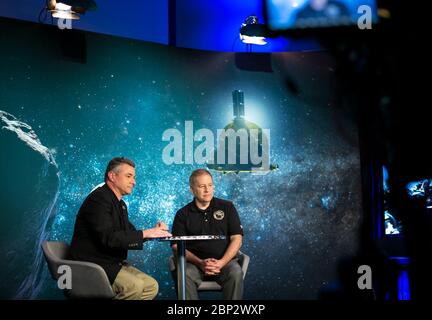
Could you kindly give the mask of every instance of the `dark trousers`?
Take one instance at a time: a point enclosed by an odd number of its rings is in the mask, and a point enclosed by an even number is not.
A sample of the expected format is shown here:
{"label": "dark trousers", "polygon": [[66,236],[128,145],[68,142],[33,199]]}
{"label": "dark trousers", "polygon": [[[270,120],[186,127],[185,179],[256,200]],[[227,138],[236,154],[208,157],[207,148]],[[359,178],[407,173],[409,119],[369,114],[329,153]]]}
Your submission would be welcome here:
{"label": "dark trousers", "polygon": [[186,300],[199,300],[197,289],[203,280],[216,281],[222,288],[224,300],[241,300],[243,296],[243,273],[237,259],[234,259],[223,267],[220,274],[216,276],[204,276],[204,272],[195,265],[188,262],[186,266]]}

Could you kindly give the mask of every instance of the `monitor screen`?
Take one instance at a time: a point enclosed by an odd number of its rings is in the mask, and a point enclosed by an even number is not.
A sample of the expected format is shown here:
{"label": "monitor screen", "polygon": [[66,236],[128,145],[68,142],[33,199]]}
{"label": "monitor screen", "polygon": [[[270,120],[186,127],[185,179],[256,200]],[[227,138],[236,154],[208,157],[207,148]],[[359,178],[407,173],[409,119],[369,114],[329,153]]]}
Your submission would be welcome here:
{"label": "monitor screen", "polygon": [[[382,167],[382,192],[383,196],[382,205],[381,216],[384,222],[384,234],[387,236],[400,235],[404,235],[404,225],[401,212],[394,200],[395,198],[394,191],[389,183],[389,176],[391,173],[384,164]],[[411,203],[415,202],[419,204],[418,208],[422,210],[426,210],[427,213],[432,213],[432,178],[425,177],[410,181],[403,185],[404,190],[402,191],[409,197],[407,197],[410,202]]]}
{"label": "monitor screen", "polygon": [[402,224],[400,216],[398,211],[391,201],[390,198],[391,191],[388,180],[389,178],[389,174],[386,166],[382,166],[382,179],[383,201],[383,207],[384,229],[385,235],[398,235],[402,234]]}
{"label": "monitor screen", "polygon": [[357,25],[359,20],[370,19],[372,23],[377,23],[377,13],[376,0],[266,0],[267,23],[269,28],[274,31],[278,31],[292,29],[317,28],[337,27],[344,26]]}
{"label": "monitor screen", "polygon": [[424,200],[424,205],[426,210],[432,210],[432,179],[430,178],[420,179],[422,180],[413,181],[409,182],[406,186],[406,189],[410,198],[415,199],[419,199]]}

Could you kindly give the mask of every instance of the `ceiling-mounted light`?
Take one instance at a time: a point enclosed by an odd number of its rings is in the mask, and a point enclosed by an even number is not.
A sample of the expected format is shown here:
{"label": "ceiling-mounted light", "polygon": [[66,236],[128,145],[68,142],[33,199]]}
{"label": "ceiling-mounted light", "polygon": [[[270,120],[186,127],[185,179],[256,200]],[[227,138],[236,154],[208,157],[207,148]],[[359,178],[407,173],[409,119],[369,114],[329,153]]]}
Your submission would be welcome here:
{"label": "ceiling-mounted light", "polygon": [[49,0],[47,3],[47,8],[48,10],[51,14],[53,18],[61,19],[65,19],[78,20],[79,16],[76,12],[72,10],[72,6],[65,3],[59,2],[55,0]]}
{"label": "ceiling-mounted light", "polygon": [[79,14],[84,14],[87,10],[96,9],[96,3],[92,0],[62,0],[58,2],[57,0],[47,0],[47,4],[46,6],[47,10],[51,12],[52,17],[60,19],[67,19],[76,20],[80,19]]}
{"label": "ceiling-mounted light", "polygon": [[258,23],[258,16],[248,16],[245,20],[241,25],[240,32],[240,38],[242,42],[248,44],[265,45],[266,43],[265,38],[266,30],[264,25]]}

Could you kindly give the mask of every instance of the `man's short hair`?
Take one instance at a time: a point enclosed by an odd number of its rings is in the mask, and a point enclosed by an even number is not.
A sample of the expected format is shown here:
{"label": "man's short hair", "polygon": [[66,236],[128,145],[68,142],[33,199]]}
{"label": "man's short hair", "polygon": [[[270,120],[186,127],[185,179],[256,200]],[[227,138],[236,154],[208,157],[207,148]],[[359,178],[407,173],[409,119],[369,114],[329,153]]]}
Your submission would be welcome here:
{"label": "man's short hair", "polygon": [[117,172],[118,171],[118,167],[122,164],[127,164],[135,168],[135,163],[131,160],[127,158],[123,157],[116,157],[112,159],[111,159],[108,164],[105,172],[105,176],[104,178],[106,183],[108,180],[108,173],[111,171]]}
{"label": "man's short hair", "polygon": [[204,169],[197,169],[193,171],[190,176],[189,181],[190,186],[192,186],[194,184],[196,176],[197,177],[206,174],[210,176],[212,179],[213,181],[213,178],[211,174],[208,170]]}

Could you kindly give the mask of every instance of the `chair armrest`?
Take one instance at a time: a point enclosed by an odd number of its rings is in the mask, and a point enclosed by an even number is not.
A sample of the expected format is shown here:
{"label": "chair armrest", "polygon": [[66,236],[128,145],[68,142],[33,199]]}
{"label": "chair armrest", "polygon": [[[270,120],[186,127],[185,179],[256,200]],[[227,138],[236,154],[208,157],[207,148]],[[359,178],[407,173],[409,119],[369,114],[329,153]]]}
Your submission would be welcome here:
{"label": "chair armrest", "polygon": [[243,279],[245,278],[248,268],[248,266],[250,261],[250,257],[242,252],[240,251],[239,250],[239,255],[238,257],[240,266],[241,266],[243,273]]}

